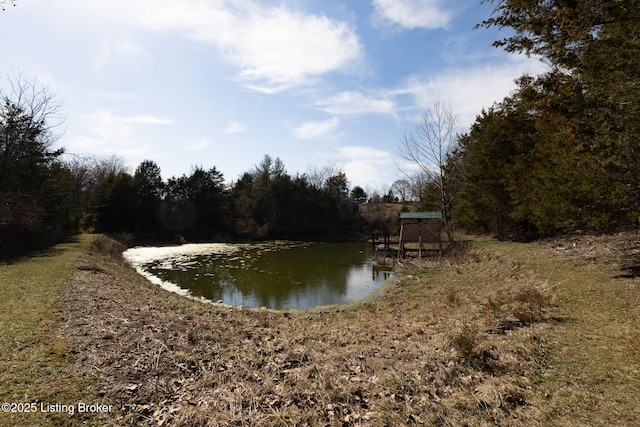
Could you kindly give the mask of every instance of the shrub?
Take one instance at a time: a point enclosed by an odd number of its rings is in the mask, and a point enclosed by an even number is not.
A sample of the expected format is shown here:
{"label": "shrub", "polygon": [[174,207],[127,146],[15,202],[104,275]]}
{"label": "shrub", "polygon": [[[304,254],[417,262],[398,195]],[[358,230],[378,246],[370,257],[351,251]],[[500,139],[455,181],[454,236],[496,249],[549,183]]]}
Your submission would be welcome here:
{"label": "shrub", "polygon": [[542,321],[544,317],[544,311],[548,306],[551,299],[551,295],[545,293],[535,286],[529,284],[520,288],[516,293],[514,297],[515,305],[513,309],[513,315],[520,321],[528,323]]}
{"label": "shrub", "polygon": [[106,236],[102,235],[97,235],[90,244],[89,249],[92,252],[97,254],[106,255],[115,258],[119,258],[124,250],[126,250],[126,246]]}
{"label": "shrub", "polygon": [[511,329],[507,326],[515,321],[524,324],[543,321],[546,310],[553,296],[546,291],[532,284],[525,284],[513,289],[504,288],[489,296],[483,304],[485,309],[485,321],[488,325],[497,324],[499,329]]}
{"label": "shrub", "polygon": [[476,348],[481,340],[477,326],[470,323],[465,323],[458,332],[455,333],[451,338],[451,343],[458,354],[461,358],[469,361],[476,355]]}

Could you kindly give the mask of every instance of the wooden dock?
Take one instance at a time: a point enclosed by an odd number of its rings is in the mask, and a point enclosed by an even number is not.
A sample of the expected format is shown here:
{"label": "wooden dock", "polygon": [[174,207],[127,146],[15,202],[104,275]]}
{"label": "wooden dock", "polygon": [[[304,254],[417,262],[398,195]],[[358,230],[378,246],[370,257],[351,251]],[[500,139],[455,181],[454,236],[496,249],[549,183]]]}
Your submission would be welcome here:
{"label": "wooden dock", "polygon": [[440,212],[404,212],[400,214],[400,225],[399,236],[392,238],[389,232],[373,232],[371,240],[374,254],[389,257],[403,258],[410,253],[417,253],[419,258],[432,253],[442,254],[443,244],[442,234],[443,230],[443,224],[442,217]]}
{"label": "wooden dock", "polygon": [[416,256],[420,258],[424,256],[440,255],[442,251],[442,242],[412,242],[400,241],[398,237],[392,238],[382,233],[373,233],[371,240],[374,255],[392,258],[404,258],[408,256]]}

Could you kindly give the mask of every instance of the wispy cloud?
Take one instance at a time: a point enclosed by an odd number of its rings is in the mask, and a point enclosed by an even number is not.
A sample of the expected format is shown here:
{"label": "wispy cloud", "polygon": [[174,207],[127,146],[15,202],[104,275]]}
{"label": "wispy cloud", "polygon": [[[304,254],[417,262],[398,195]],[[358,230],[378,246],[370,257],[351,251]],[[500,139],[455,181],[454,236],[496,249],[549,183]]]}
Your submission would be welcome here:
{"label": "wispy cloud", "polygon": [[246,132],[246,126],[243,124],[239,122],[235,121],[229,123],[227,127],[225,128],[224,132],[230,134],[235,134],[242,133]]}
{"label": "wispy cloud", "polygon": [[113,117],[114,121],[122,121],[123,123],[130,124],[157,125],[172,124],[174,120],[161,118],[147,114],[143,115],[130,116],[118,117]]}
{"label": "wispy cloud", "polygon": [[123,91],[109,91],[93,90],[87,91],[87,95],[94,97],[107,99],[114,100],[128,100],[137,99],[141,97],[141,93],[134,91],[129,92]]}
{"label": "wispy cloud", "polygon": [[96,70],[100,71],[113,62],[118,62],[124,64],[130,67],[135,67],[150,56],[141,46],[129,38],[119,40],[104,40],[94,62]]}
{"label": "wispy cloud", "polygon": [[204,149],[210,146],[212,142],[208,139],[204,138],[202,138],[187,146],[188,149],[191,150],[195,151]]}
{"label": "wispy cloud", "polygon": [[422,28],[429,29],[433,29],[445,27],[451,18],[451,11],[448,10],[441,6],[442,1],[438,0],[374,0],[373,2],[375,11],[373,17],[373,22],[379,25],[400,27],[406,29]]}
{"label": "wispy cloud", "polygon": [[296,138],[306,140],[319,138],[325,136],[337,128],[341,121],[335,116],[329,119],[320,121],[311,121],[305,122],[293,129],[293,133]]}
{"label": "wispy cloud", "polygon": [[546,66],[540,62],[523,56],[513,57],[508,61],[500,63],[480,65],[469,68],[448,69],[436,75],[427,77],[414,76],[389,92],[397,99],[403,98],[409,102],[405,107],[416,110],[429,108],[438,97],[452,105],[459,118],[459,124],[465,128],[471,124],[483,108],[491,107],[493,102],[500,102],[516,88],[514,80],[525,73],[537,74],[546,71]]}
{"label": "wispy cloud", "polygon": [[358,91],[344,91],[331,96],[317,102],[316,105],[320,110],[337,115],[379,114],[394,114],[395,104],[391,98],[385,96],[375,95],[367,95]]}
{"label": "wispy cloud", "polygon": [[108,110],[101,110],[90,114],[71,118],[72,121],[79,120],[82,124],[77,137],[68,143],[72,151],[83,152],[94,152],[100,154],[117,152],[134,154],[142,152],[147,149],[149,145],[141,144],[139,139],[135,137],[140,126],[150,126],[171,124],[174,120],[160,118],[150,114],[134,115],[130,116],[118,115]]}
{"label": "wispy cloud", "polygon": [[359,185],[366,187],[381,188],[389,185],[395,178],[397,171],[394,161],[393,156],[390,152],[367,146],[345,146],[338,149],[340,163],[343,163],[343,168],[348,177],[357,177]]}

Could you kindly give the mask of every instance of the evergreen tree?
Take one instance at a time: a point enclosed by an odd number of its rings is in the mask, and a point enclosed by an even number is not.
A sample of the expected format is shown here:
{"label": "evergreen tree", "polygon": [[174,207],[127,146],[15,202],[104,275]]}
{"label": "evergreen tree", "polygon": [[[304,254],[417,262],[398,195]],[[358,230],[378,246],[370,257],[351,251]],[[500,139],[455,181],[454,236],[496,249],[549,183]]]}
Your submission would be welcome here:
{"label": "evergreen tree", "polygon": [[553,67],[552,71],[536,78],[523,76],[515,93],[477,119],[470,132],[461,139],[461,149],[454,160],[464,166],[464,178],[460,183],[464,196],[456,208],[468,224],[481,225],[503,236],[531,231],[548,234],[586,229],[601,231],[636,222],[640,208],[640,154],[638,149],[640,109],[640,82],[637,70],[640,66],[640,3],[636,0],[630,2],[589,0],[582,2],[558,0],[538,1],[529,0],[509,1],[493,1],[497,5],[493,16],[481,25],[514,28],[515,34],[495,43],[509,51],[543,56]]}
{"label": "evergreen tree", "polygon": [[164,195],[164,184],[159,166],[154,162],[150,160],[144,160],[137,168],[134,174],[134,183],[136,188],[137,200],[137,205],[136,209],[137,217],[137,230],[144,232],[157,231],[160,225],[158,219],[159,209],[160,203]]}
{"label": "evergreen tree", "polygon": [[45,89],[35,84],[16,79],[13,83],[11,91],[7,93],[0,91],[0,201],[0,257],[13,255],[36,247],[53,243],[69,230],[68,212],[70,207],[69,176],[57,159],[63,153],[63,149],[52,149],[56,138],[52,130],[56,127],[55,116],[59,107]]}
{"label": "evergreen tree", "polygon": [[[640,207],[640,152],[637,148],[640,137],[640,76],[637,71],[640,67],[640,0],[618,1],[587,0],[583,1],[551,0],[540,1],[528,0],[509,1],[497,0],[494,15],[481,25],[514,28],[515,34],[495,43],[509,51],[540,55],[554,67],[555,81],[546,80],[554,85],[549,102],[559,106],[562,102],[567,107],[561,110],[566,126],[557,129],[552,139],[561,144],[560,135],[564,135],[573,141],[574,156],[581,167],[594,171],[600,186],[608,185],[608,191],[598,188],[593,200],[589,200],[576,207],[589,217],[588,223],[599,229],[636,221]],[[569,179],[576,180],[578,193],[588,193],[599,186],[583,183],[590,178],[575,175]],[[545,117],[552,123],[559,123],[556,117]],[[605,210],[614,213],[607,216]]]}
{"label": "evergreen tree", "polygon": [[368,197],[367,194],[363,188],[359,186],[355,186],[351,191],[350,196],[353,201],[358,204],[361,204],[366,202]]}
{"label": "evergreen tree", "polygon": [[100,183],[96,189],[98,205],[97,206],[97,230],[101,232],[135,232],[137,223],[136,219],[137,205],[137,193],[134,178],[129,174],[125,172],[111,173],[105,180]]}

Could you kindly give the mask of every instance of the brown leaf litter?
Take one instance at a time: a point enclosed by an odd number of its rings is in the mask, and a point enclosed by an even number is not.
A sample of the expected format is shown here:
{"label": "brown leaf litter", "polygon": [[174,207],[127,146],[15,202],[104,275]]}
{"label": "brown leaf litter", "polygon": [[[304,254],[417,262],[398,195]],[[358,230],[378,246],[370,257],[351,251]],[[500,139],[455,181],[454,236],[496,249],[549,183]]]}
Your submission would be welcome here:
{"label": "brown leaf litter", "polygon": [[[396,286],[378,300],[328,312],[283,312],[224,307],[197,302],[165,291],[147,281],[117,259],[90,253],[81,258],[75,278],[66,288],[59,328],[69,342],[70,362],[87,380],[89,393],[100,396],[117,411],[99,422],[111,425],[233,426],[267,426],[294,425],[326,426],[383,425],[525,425],[537,417],[540,411],[530,404],[531,381],[543,370],[545,323],[518,322],[507,308],[515,302],[499,290],[533,280],[521,266],[475,249],[472,257],[456,263],[406,271]],[[456,339],[469,339],[464,351],[456,347]],[[492,297],[501,304],[491,309],[488,303]]]}

